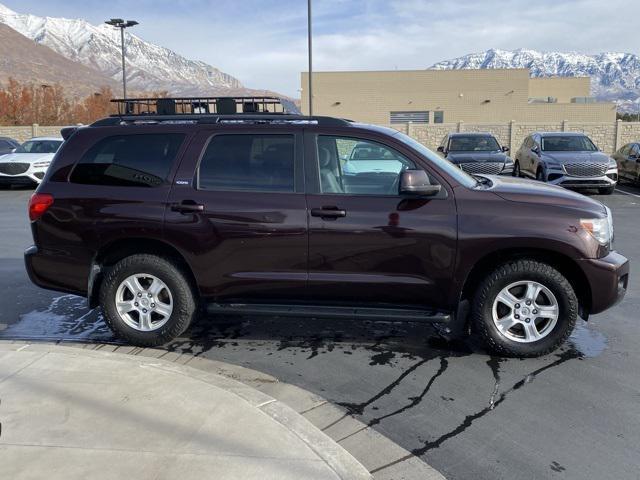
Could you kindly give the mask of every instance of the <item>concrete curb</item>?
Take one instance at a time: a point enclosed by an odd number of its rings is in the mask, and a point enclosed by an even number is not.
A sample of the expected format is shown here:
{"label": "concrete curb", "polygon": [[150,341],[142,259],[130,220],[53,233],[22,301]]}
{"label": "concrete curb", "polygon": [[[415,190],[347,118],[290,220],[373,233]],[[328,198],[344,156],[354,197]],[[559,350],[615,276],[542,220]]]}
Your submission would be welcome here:
{"label": "concrete curb", "polygon": [[[229,388],[236,388],[238,396],[248,395],[247,401],[266,402],[260,407],[278,421],[290,421],[288,427],[299,436],[311,431],[309,440],[320,446],[323,453],[317,452],[342,478],[373,478],[377,480],[446,480],[442,474],[429,465],[372,428],[351,416],[343,409],[332,404],[323,398],[296,386],[281,382],[273,376],[241,366],[208,359],[190,354],[112,344],[94,344],[65,342],[66,348],[119,353],[162,360],[165,368],[173,364],[184,365],[200,373],[213,373],[230,380]],[[366,477],[349,476],[340,466],[350,465],[344,454],[368,471]],[[312,430],[305,428],[301,431],[294,429],[298,422],[312,424]],[[27,341],[0,341],[0,346],[4,344],[27,345]],[[37,343],[31,345],[54,345],[60,342]],[[291,413],[295,414],[296,421],[291,420]]]}
{"label": "concrete curb", "polygon": [[[137,360],[142,368],[156,369],[188,377],[228,391],[238,396],[273,419],[295,435],[320,457],[341,479],[350,480],[371,479],[372,477],[368,470],[343,448],[309,421],[289,406],[254,387],[224,375],[159,358],[154,355],[139,355]],[[99,357],[131,362],[134,356],[127,352],[108,351],[112,348],[98,349],[77,348],[81,346],[64,346],[48,343],[10,342],[0,340],[0,350],[21,351],[28,349],[31,351],[44,352],[54,351],[66,354]],[[217,366],[222,370],[222,365]]]}

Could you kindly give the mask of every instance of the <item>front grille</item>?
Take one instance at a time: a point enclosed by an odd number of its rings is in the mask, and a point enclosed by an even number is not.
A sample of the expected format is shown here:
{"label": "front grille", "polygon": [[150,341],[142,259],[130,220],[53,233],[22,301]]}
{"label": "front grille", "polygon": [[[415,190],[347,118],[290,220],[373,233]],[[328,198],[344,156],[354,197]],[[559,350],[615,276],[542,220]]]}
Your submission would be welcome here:
{"label": "front grille", "polygon": [[560,183],[560,185],[565,186],[573,187],[588,186],[594,186],[592,187],[601,186],[613,186],[605,180],[597,180],[599,179],[591,180],[582,180],[576,179],[574,180],[566,180]]}
{"label": "front grille", "polygon": [[471,174],[480,174],[497,175],[501,173],[503,169],[504,163],[502,162],[472,162],[468,163],[462,163],[458,165],[464,171]]}
{"label": "front grille", "polygon": [[30,164],[26,163],[5,162],[7,163],[0,163],[0,173],[8,175],[17,175],[21,174],[25,172],[29,169]]}
{"label": "front grille", "polygon": [[568,175],[578,177],[596,177],[605,175],[608,168],[608,163],[576,163],[574,164],[565,164],[564,167]]}

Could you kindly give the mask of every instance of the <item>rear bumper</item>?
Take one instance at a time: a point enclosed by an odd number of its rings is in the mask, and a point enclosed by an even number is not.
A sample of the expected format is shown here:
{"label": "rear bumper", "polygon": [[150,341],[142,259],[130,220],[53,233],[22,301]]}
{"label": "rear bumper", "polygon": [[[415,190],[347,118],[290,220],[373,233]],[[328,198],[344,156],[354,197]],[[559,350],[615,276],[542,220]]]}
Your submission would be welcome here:
{"label": "rear bumper", "polygon": [[585,259],[579,260],[579,264],[582,270],[585,274],[590,284],[591,290],[592,303],[590,311],[591,314],[598,314],[620,302],[626,293],[629,279],[629,261],[623,256],[616,252],[611,252],[605,257],[598,259]]}
{"label": "rear bumper", "polygon": [[40,287],[45,289],[85,296],[87,295],[87,289],[79,289],[73,286],[69,280],[61,272],[69,271],[69,262],[66,263],[50,255],[43,255],[35,245],[25,250],[24,255],[25,267],[28,275],[31,282]]}

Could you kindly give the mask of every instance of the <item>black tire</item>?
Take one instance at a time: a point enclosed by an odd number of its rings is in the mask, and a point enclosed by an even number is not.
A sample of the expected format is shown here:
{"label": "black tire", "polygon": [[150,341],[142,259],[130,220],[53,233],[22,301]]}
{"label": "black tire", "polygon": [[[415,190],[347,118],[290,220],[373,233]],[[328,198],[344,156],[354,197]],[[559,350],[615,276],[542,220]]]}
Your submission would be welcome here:
{"label": "black tire", "polygon": [[[197,308],[196,296],[187,275],[168,258],[147,254],[136,254],[123,259],[107,271],[100,287],[100,302],[106,323],[117,336],[136,346],[147,347],[154,347],[168,342],[180,335],[189,327],[195,315]],[[123,321],[116,309],[116,293],[119,286],[126,278],[137,273],[145,273],[156,277],[166,284],[170,291],[173,298],[173,310],[167,322],[161,327],[156,330],[148,331],[140,331],[133,328]]]}
{"label": "black tire", "polygon": [[[522,259],[505,263],[489,274],[481,283],[476,293],[472,309],[472,315],[473,327],[479,334],[490,351],[502,356],[527,357],[534,357],[544,355],[553,351],[566,341],[575,327],[578,311],[578,301],[572,286],[564,276],[550,265],[533,260]],[[557,299],[559,310],[559,316],[556,324],[550,332],[540,340],[529,343],[523,343],[509,339],[499,331],[492,318],[493,303],[497,295],[508,285],[523,280],[535,281],[547,287]]]}
{"label": "black tire", "polygon": [[598,193],[601,195],[609,195],[613,194],[615,190],[615,186],[611,186],[611,187],[598,188]]}
{"label": "black tire", "polygon": [[541,167],[537,169],[536,176],[536,180],[542,182],[546,182],[545,173],[544,175],[544,171]]}
{"label": "black tire", "polygon": [[518,160],[516,160],[514,166],[513,172],[513,176],[518,178],[522,177],[520,165]]}

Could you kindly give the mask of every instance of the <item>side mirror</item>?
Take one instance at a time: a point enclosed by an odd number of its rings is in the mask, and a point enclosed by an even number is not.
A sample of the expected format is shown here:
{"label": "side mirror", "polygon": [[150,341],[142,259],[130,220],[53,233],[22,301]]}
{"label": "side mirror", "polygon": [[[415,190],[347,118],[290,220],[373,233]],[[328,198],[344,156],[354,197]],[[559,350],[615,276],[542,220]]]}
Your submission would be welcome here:
{"label": "side mirror", "polygon": [[428,176],[424,170],[405,170],[400,173],[399,192],[401,194],[431,196],[438,194],[441,190],[441,185],[432,185]]}
{"label": "side mirror", "polygon": [[540,150],[538,146],[536,145],[531,148],[531,151],[537,155],[541,154],[540,153]]}
{"label": "side mirror", "polygon": [[502,146],[502,152],[507,152],[511,149],[507,146]]}
{"label": "side mirror", "polygon": [[438,152],[443,153],[444,153],[444,146],[438,146],[437,149]]}

